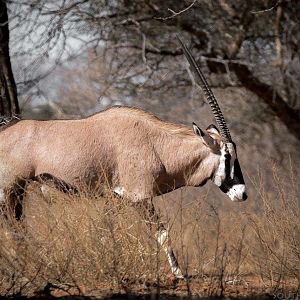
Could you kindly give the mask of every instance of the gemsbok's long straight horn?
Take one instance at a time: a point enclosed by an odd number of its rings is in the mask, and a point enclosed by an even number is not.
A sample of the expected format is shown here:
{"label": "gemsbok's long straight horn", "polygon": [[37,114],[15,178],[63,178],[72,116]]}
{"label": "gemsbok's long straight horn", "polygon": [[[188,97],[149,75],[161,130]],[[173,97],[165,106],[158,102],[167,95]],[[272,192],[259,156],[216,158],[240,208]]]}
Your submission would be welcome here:
{"label": "gemsbok's long straight horn", "polygon": [[200,85],[203,91],[207,98],[207,100],[210,105],[217,124],[219,126],[220,132],[226,143],[227,142],[232,142],[232,139],[224,117],[216,99],[203,73],[197,63],[195,59],[187,47],[179,37],[177,36],[183,50],[184,54],[188,61],[190,65],[190,70],[194,73],[195,77],[195,81]]}

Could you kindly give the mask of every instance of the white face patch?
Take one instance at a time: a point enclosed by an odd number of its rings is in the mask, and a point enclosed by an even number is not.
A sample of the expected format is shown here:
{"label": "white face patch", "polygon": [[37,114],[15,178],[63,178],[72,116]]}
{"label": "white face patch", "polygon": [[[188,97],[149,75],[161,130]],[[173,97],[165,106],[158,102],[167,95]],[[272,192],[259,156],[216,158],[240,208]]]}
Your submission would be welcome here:
{"label": "white face patch", "polygon": [[215,173],[213,180],[216,185],[219,186],[222,191],[227,194],[229,198],[233,201],[243,201],[247,199],[245,184],[243,178],[236,155],[235,148],[233,143],[226,143],[220,148],[221,153],[218,167]]}
{"label": "white face patch", "polygon": [[213,178],[214,183],[218,186],[221,186],[222,182],[225,178],[226,175],[225,170],[225,158],[226,150],[225,152],[225,147],[224,145],[221,149],[221,154],[219,162],[219,165],[215,173],[214,180]]}
{"label": "white face patch", "polygon": [[226,145],[229,153],[231,157],[230,164],[230,176],[233,180],[234,174],[234,162],[237,157],[236,158],[236,153],[234,147],[232,143],[227,143]]}
{"label": "white face patch", "polygon": [[244,201],[243,196],[244,194],[245,196],[246,189],[245,184],[237,184],[233,186],[232,187],[227,193],[226,193],[232,201],[238,202],[239,201]]}
{"label": "white face patch", "polygon": [[226,154],[230,154],[231,157],[230,162],[230,175],[232,180],[234,176],[234,162],[236,158],[236,155],[233,144],[231,143],[225,143],[220,150],[221,152],[219,163],[219,165],[215,173],[214,180],[213,180],[216,185],[220,187],[222,184],[222,183],[226,176],[225,163],[226,159],[225,156]]}

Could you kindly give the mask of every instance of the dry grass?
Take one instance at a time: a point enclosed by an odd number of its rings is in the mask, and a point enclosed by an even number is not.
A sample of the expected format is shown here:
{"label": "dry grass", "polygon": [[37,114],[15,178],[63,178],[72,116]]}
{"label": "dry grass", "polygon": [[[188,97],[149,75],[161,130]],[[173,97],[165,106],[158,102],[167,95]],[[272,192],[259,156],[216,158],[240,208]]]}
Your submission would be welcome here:
{"label": "dry grass", "polygon": [[218,296],[243,294],[248,295],[263,293],[299,292],[300,280],[300,215],[299,192],[296,179],[290,180],[290,186],[286,186],[278,175],[278,171],[274,169],[274,186],[278,192],[277,199],[265,190],[263,180],[258,176],[253,182],[258,194],[252,209],[243,208],[243,204],[230,206],[230,210],[223,207],[218,207],[204,198],[192,203],[183,196],[170,203],[162,198],[158,204],[162,219],[168,224],[174,248],[184,271],[195,276],[188,282],[178,283],[170,279],[170,272],[166,258],[141,218],[130,204],[109,194],[101,197],[82,192],[77,196],[66,195],[51,189],[46,199],[41,193],[38,185],[32,184],[28,190],[25,221],[21,225],[10,219],[1,218],[0,243],[0,292],[2,296],[21,295],[29,296],[38,293],[59,295],[66,294],[92,295],[103,296],[107,293],[117,292],[129,294],[134,293],[167,292],[182,295]]}

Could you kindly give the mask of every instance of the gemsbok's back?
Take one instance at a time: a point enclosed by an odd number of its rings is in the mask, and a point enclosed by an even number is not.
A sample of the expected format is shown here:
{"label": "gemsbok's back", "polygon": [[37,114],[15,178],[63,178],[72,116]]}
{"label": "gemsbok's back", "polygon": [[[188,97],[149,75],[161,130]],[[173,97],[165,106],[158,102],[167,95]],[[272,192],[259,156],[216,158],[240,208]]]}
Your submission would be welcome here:
{"label": "gemsbok's back", "polygon": [[[186,47],[182,44],[185,53],[208,98],[220,130],[212,124],[204,132],[195,123],[192,128],[162,121],[150,113],[135,108],[125,107],[113,107],[87,118],[79,120],[64,120],[42,121],[22,120],[0,131],[0,202],[7,201],[13,205],[17,204],[12,197],[20,197],[23,190],[15,189],[30,179],[42,181],[49,179],[63,189],[74,189],[83,183],[92,187],[102,182],[110,187],[117,195],[131,199],[139,207],[147,207],[143,214],[150,221],[158,221],[157,239],[165,250],[173,273],[179,278],[183,276],[171,248],[167,230],[159,221],[152,204],[151,198],[184,186],[202,186],[209,178],[234,201],[241,201],[247,198],[244,181],[236,154],[236,149],[216,100],[196,62]],[[18,209],[17,218],[22,217]]]}

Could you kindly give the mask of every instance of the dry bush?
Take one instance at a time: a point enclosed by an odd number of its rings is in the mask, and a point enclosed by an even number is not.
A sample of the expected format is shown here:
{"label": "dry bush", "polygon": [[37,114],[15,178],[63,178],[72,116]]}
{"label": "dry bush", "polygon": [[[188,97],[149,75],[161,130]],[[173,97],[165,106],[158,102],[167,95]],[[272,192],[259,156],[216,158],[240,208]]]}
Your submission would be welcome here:
{"label": "dry bush", "polygon": [[196,203],[192,201],[188,203],[184,197],[176,200],[172,204],[168,203],[165,206],[174,208],[171,210],[165,207],[161,214],[168,215],[172,240],[184,271],[198,280],[197,284],[194,288],[202,291],[201,296],[224,295],[227,286],[240,284],[248,286],[244,279],[245,275],[249,275],[249,271],[251,267],[248,260],[249,248],[246,243],[247,225],[247,220],[240,209],[242,204],[239,205],[229,202],[232,206],[230,211],[212,203],[205,196]]}
{"label": "dry bush", "polygon": [[[31,184],[27,194],[26,217],[22,225],[1,217],[0,246],[0,295],[29,295],[40,291],[46,293],[53,289],[63,290],[71,294],[89,294],[92,290],[121,291],[128,293],[135,289],[143,290],[148,286],[158,285],[168,287],[167,278],[170,272],[166,257],[154,239],[154,232],[151,233],[131,203],[107,193],[103,197],[83,191],[76,195],[66,195],[50,188],[47,197],[43,196],[38,185]],[[203,296],[224,295],[232,292],[248,294],[292,289],[299,292],[300,272],[300,226],[298,221],[300,216],[299,192],[295,176],[288,180],[279,176],[279,171],[274,167],[274,187],[278,192],[277,199],[265,190],[263,179],[259,176],[253,180],[258,193],[256,199],[249,200],[250,205],[232,203],[228,201],[226,205],[217,205],[204,196],[196,202],[188,199],[184,193],[178,193],[176,199],[168,200],[168,197],[161,197],[155,204],[159,209],[162,219],[169,228],[173,246],[183,271],[194,276],[189,282],[184,283],[184,289],[188,294],[193,293]]]}
{"label": "dry bush", "polygon": [[257,273],[263,282],[267,282],[272,285],[275,289],[285,289],[293,280],[297,286],[297,291],[299,291],[300,285],[300,226],[299,222],[300,218],[299,183],[298,185],[299,178],[295,176],[292,170],[289,176],[281,175],[280,171],[277,166],[273,166],[273,183],[274,191],[271,193],[265,189],[263,180],[260,177],[254,182],[259,192],[258,202],[261,210],[255,214],[248,214],[249,222],[253,236],[251,242],[251,259]]}
{"label": "dry bush", "polygon": [[63,285],[64,289],[75,287],[81,294],[87,286],[89,290],[100,288],[104,284],[107,289],[125,288],[133,282],[139,280],[145,281],[149,278],[156,278],[159,253],[157,246],[150,237],[146,227],[134,209],[123,200],[117,199],[108,194],[105,198],[97,196],[87,197],[86,193],[74,196],[63,195],[58,192],[51,190],[46,200],[39,190],[30,188],[27,206],[25,224],[21,227],[16,222],[12,228],[4,230],[7,222],[3,217],[2,221],[1,250],[1,272],[3,273],[2,292],[15,294],[21,292],[25,294],[43,288],[49,283],[55,286]]}

